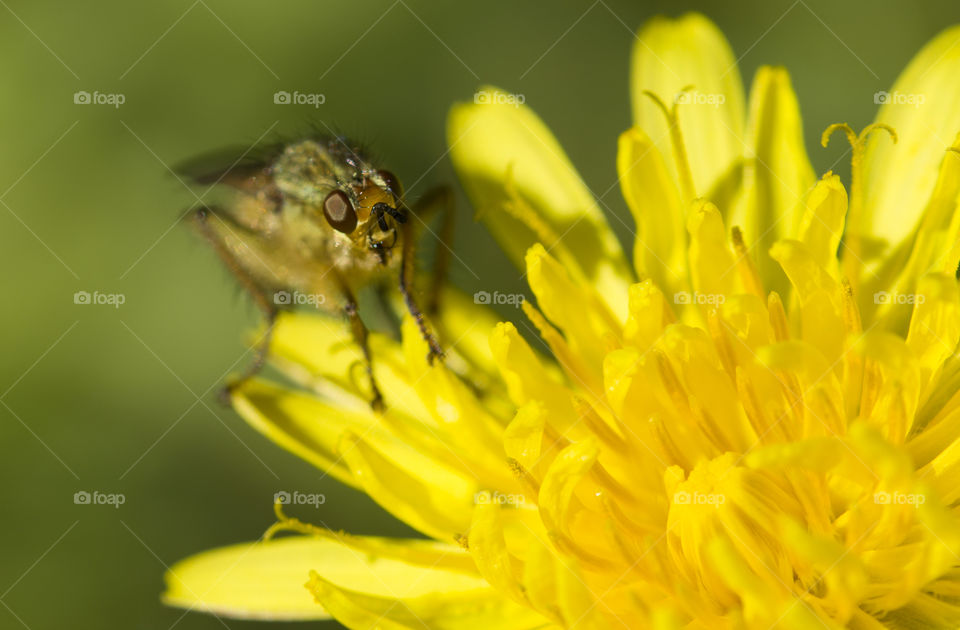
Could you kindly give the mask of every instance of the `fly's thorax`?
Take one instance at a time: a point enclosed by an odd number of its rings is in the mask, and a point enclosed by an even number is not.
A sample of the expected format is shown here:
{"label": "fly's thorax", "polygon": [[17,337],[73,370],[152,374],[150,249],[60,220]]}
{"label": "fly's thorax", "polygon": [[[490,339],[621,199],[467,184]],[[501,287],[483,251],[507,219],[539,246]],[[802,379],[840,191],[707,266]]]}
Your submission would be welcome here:
{"label": "fly's thorax", "polygon": [[311,140],[306,140],[288,146],[276,159],[272,167],[273,176],[277,186],[284,195],[304,203],[319,207],[328,193],[341,185],[344,182],[351,180],[355,175],[348,165],[335,158],[324,144]]}

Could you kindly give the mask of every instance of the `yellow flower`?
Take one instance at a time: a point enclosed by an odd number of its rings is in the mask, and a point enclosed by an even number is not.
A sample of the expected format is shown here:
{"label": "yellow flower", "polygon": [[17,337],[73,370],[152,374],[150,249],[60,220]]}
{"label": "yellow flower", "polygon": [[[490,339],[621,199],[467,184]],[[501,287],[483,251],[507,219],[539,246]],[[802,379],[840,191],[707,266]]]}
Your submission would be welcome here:
{"label": "yellow flower", "polygon": [[[226,615],[278,619],[336,618],[350,628],[928,628],[960,625],[960,362],[960,304],[956,275],[960,254],[960,156],[950,146],[960,128],[960,28],[948,29],[924,48],[882,100],[876,124],[859,134],[842,124],[826,130],[847,135],[854,173],[849,192],[831,172],[817,181],[805,153],[798,105],[785,69],[760,68],[747,101],[729,45],[707,18],[692,14],[676,20],[654,19],[641,29],[633,55],[631,85],[635,126],[620,137],[617,163],[620,185],[637,224],[632,270],[596,202],[551,134],[531,110],[491,87],[483,104],[457,105],[448,120],[451,157],[480,216],[526,274],[532,294],[514,323],[498,323],[490,310],[451,290],[437,325],[450,351],[446,364],[427,365],[425,346],[412,320],[404,323],[402,342],[373,336],[374,369],[389,411],[372,414],[350,372],[359,357],[342,322],[316,315],[287,315],[279,321],[271,358],[296,386],[253,380],[234,392],[234,406],[249,423],[282,446],[366,494],[430,540],[392,540],[335,533],[283,515],[260,542],[206,552],[177,564],[168,574],[167,603]],[[546,355],[526,340],[538,335],[550,350]]]}

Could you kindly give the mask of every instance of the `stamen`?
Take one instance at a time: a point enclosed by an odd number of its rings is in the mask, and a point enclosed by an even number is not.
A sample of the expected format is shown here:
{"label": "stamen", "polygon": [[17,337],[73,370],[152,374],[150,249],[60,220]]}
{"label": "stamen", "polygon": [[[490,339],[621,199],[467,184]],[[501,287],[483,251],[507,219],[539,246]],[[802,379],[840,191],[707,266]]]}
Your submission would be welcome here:
{"label": "stamen", "polygon": [[[589,402],[577,395],[572,395],[572,402],[579,418],[593,434],[597,436],[602,443],[607,446],[615,453],[622,456],[627,456],[630,452],[628,443],[597,412]],[[619,419],[615,418],[620,427]]]}
{"label": "stamen", "polygon": [[821,138],[821,143],[824,148],[828,146],[830,138],[835,131],[842,130],[846,136],[852,150],[851,167],[851,188],[846,225],[848,226],[842,259],[845,274],[850,280],[853,286],[857,286],[863,257],[861,228],[862,230],[863,195],[864,185],[862,179],[863,158],[866,146],[866,141],[870,134],[877,129],[884,129],[890,136],[895,145],[898,140],[897,132],[891,127],[883,123],[874,123],[867,126],[857,135],[847,123],[836,123],[827,127]]}
{"label": "stamen", "polygon": [[[844,397],[848,417],[856,417],[859,413],[859,405],[861,397],[863,378],[863,359],[859,352],[851,351],[848,340],[843,357],[843,377]],[[854,298],[853,289],[848,279],[844,277],[841,282],[842,286],[842,312],[845,331],[849,340],[859,337],[862,333],[862,321]]]}
{"label": "stamen", "polygon": [[514,478],[520,482],[526,498],[528,499],[535,505],[539,503],[540,484],[538,480],[525,468],[516,459],[507,457],[507,463]]}
{"label": "stamen", "polygon": [[603,572],[611,572],[617,567],[610,561],[595,554],[587,550],[577,543],[575,539],[569,536],[563,531],[547,527],[547,535],[551,542],[561,551],[573,556],[581,562],[596,571]]}
{"label": "stamen", "polygon": [[[675,98],[673,107],[668,108],[661,98],[652,92],[646,90],[642,93],[649,98],[660,108],[667,120],[669,128],[674,157],[680,180],[681,190],[685,202],[689,202],[697,197],[694,183],[684,142],[677,115],[677,107],[679,99]],[[681,89],[678,95],[692,90],[694,86],[690,85]]]}
{"label": "stamen", "polygon": [[841,282],[842,286],[843,314],[844,327],[848,334],[858,334],[862,333],[862,324],[859,310],[854,299],[853,288],[847,278],[843,278]]}
{"label": "stamen", "polygon": [[782,300],[776,291],[770,293],[767,304],[771,327],[773,328],[774,337],[777,342],[782,342],[789,339],[789,326]]}
{"label": "stamen", "polygon": [[712,338],[724,369],[730,377],[732,382],[735,382],[736,376],[736,361],[734,352],[732,347],[723,321],[717,309],[710,309],[707,314],[707,322],[708,330]]}
{"label": "stamen", "polygon": [[640,506],[641,504],[637,497],[632,494],[628,488],[612,476],[601,463],[595,462],[590,471],[590,477],[601,489],[601,496],[605,496],[602,492],[607,491],[614,501],[620,504],[629,504],[635,506]]}
{"label": "stamen", "polygon": [[943,409],[949,402],[960,388],[960,344],[958,344],[953,353],[945,360],[926,400],[915,414],[908,438],[912,438],[922,432],[926,427]]}
{"label": "stamen", "polygon": [[772,422],[761,403],[754,384],[747,374],[746,370],[737,367],[736,380],[737,390],[745,412],[750,423],[759,439],[763,444],[785,440],[786,436],[779,422]]}
{"label": "stamen", "polygon": [[731,231],[731,236],[737,258],[737,266],[746,291],[764,299],[763,285],[756,267],[751,259],[740,228],[735,225]]}

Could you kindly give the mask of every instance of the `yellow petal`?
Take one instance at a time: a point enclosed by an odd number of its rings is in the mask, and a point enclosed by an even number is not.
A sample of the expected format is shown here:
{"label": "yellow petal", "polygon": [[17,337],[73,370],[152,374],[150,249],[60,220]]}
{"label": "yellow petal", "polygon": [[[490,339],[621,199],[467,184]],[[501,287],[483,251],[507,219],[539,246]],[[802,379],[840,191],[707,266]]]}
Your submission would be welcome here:
{"label": "yellow petal", "polygon": [[602,303],[598,302],[596,293],[573,280],[559,261],[549,254],[541,244],[536,244],[526,254],[526,265],[529,285],[545,315],[561,329],[575,356],[582,357],[587,365],[600,365],[605,350],[603,340],[605,336],[614,335],[619,328]]}
{"label": "yellow petal", "polygon": [[[430,547],[433,555],[464,555],[459,548],[430,541],[399,541],[360,538],[360,542],[372,542],[382,553],[377,555],[369,554],[362,544],[358,547],[330,538],[297,536],[237,545],[203,552],[174,564],[165,576],[166,588],[162,598],[166,604],[233,618],[283,620],[306,620],[327,619],[331,616],[311,596],[304,586],[311,570],[319,570],[342,586],[374,592],[416,596],[436,590],[474,589],[483,585],[478,576],[446,569],[427,570],[411,564],[402,558],[407,550]],[[411,574],[421,579],[412,581]]]}
{"label": "yellow petal", "polygon": [[818,348],[828,360],[828,364],[838,368],[838,360],[842,356],[845,346],[843,342],[845,334],[842,305],[843,296],[840,284],[817,262],[804,244],[793,240],[778,241],[771,249],[770,256],[781,265],[794,288],[794,293],[800,305],[802,338]]}
{"label": "yellow petal", "polygon": [[504,450],[509,457],[515,460],[527,470],[531,470],[540,462],[544,430],[547,418],[544,405],[536,400],[532,400],[519,408],[514,419],[508,426],[504,434]]}
{"label": "yellow petal", "polygon": [[470,375],[474,376],[495,371],[495,364],[489,348],[489,335],[500,319],[496,312],[490,308],[479,303],[475,296],[470,296],[450,286],[445,286],[442,295],[442,307],[437,315],[439,319],[436,323],[444,333],[446,343],[455,344],[453,350],[457,353],[464,355],[477,370]]}
{"label": "yellow petal", "polygon": [[501,506],[494,502],[479,502],[474,510],[468,541],[469,550],[481,575],[494,587],[518,603],[525,604],[526,600],[522,590],[518,568],[508,552],[500,512]]}
{"label": "yellow petal", "polygon": [[[547,530],[553,535],[569,536],[576,520],[570,512],[576,510],[579,503],[575,498],[578,487],[595,463],[599,454],[598,446],[592,437],[567,447],[554,459],[541,486],[538,503],[541,517]],[[577,540],[577,544],[588,547],[597,541]]]}
{"label": "yellow petal", "polygon": [[[280,445],[351,486],[360,487],[387,510],[416,529],[439,538],[449,537],[466,530],[478,480],[486,478],[485,471],[463,458],[454,457],[452,462],[444,462],[442,457],[450,451],[440,444],[418,420],[406,417],[388,409],[387,414],[398,414],[393,421],[420,431],[419,445],[427,444],[431,448],[420,449],[386,429],[372,411],[354,412],[331,405],[311,395],[252,379],[233,391],[233,403],[238,412],[255,428]],[[459,504],[461,511],[450,508]]]}
{"label": "yellow petal", "polygon": [[648,135],[639,127],[634,127],[621,134],[618,142],[617,169],[621,190],[636,223],[636,236],[634,241],[633,260],[636,273],[641,276],[649,275],[657,284],[672,293],[680,290],[685,286],[686,274],[684,216],[685,212],[676,185],[660,153]]}
{"label": "yellow petal", "polygon": [[[690,13],[675,20],[663,17],[652,18],[640,29],[632,54],[630,85],[634,124],[642,128],[653,140],[663,156],[673,156],[668,127],[662,111],[642,92],[649,91],[670,104],[682,90],[692,86],[692,90],[680,99],[678,113],[696,191],[699,196],[708,196],[718,182],[736,163],[742,154],[744,114],[743,84],[732,52],[724,36],[710,20],[700,14]],[[678,182],[675,161],[667,159],[667,166]]]}
{"label": "yellow petal", "polygon": [[828,171],[815,187],[807,199],[806,206],[799,227],[799,240],[805,244],[813,259],[817,264],[831,272],[834,278],[838,278],[838,266],[837,253],[845,222],[848,200],[846,192],[838,176]]}
{"label": "yellow petal", "polygon": [[738,211],[727,223],[742,226],[747,244],[760,252],[756,257],[759,272],[768,288],[776,288],[782,277],[766,253],[774,242],[784,236],[794,236],[804,200],[816,179],[805,149],[799,106],[786,69],[764,66],[758,70],[751,88],[746,148],[748,158],[744,167],[743,190]]}
{"label": "yellow petal", "polygon": [[[875,276],[867,277],[867,295],[874,295],[882,290],[895,296],[908,296],[915,291],[919,277],[931,272],[954,273],[960,260],[960,163],[960,154],[947,150],[943,155],[934,189],[926,206],[919,226],[912,239],[904,241],[898,251],[892,253],[878,270]],[[900,331],[905,329],[911,306],[894,300],[879,303],[867,304],[866,312],[888,329]],[[953,146],[960,149],[960,133]]]}
{"label": "yellow petal", "polygon": [[[528,608],[511,602],[481,580],[472,588],[434,583],[436,590],[417,595],[406,595],[401,589],[394,593],[371,593],[365,588],[357,589],[345,588],[312,571],[307,587],[317,601],[323,604],[339,622],[352,629],[367,630],[374,628],[385,630],[422,630],[426,628],[441,630],[537,630],[548,627],[545,618]],[[409,572],[406,578],[415,585],[422,576],[417,572]]]}
{"label": "yellow petal", "polygon": [[[364,369],[361,349],[353,338],[345,318],[315,313],[283,313],[278,317],[272,339],[270,362],[295,382],[322,394],[337,404],[361,412],[369,410],[370,390]],[[387,408],[415,417],[424,417],[427,413],[410,384],[399,345],[384,334],[371,333],[368,340],[374,357],[373,366],[378,385],[383,393]]]}
{"label": "yellow petal", "polygon": [[382,430],[377,430],[373,414],[353,412],[338,406],[331,405],[309,394],[292,390],[256,379],[250,379],[231,392],[231,401],[234,408],[252,427],[285,449],[325,471],[336,479],[353,486],[358,485],[343,461],[336,453],[337,445],[345,430],[351,430],[367,435],[372,429],[380,439],[389,439]]}
{"label": "yellow petal", "polygon": [[449,114],[447,130],[451,159],[480,219],[484,221],[516,265],[521,266],[525,252],[537,240],[552,250],[558,248],[569,253],[563,263],[579,269],[617,315],[626,316],[626,289],[632,277],[618,241],[597,204],[554,136],[533,111],[524,105],[502,102],[508,95],[497,88],[486,86],[479,93],[491,101],[455,105]]}
{"label": "yellow petal", "polygon": [[340,455],[368,495],[396,517],[429,536],[443,540],[450,540],[466,531],[469,525],[470,513],[478,487],[476,481],[455,470],[411,449],[403,453],[404,459],[398,463],[378,450],[361,435],[347,434],[341,444]]}
{"label": "yellow petal", "polygon": [[955,350],[960,337],[960,297],[955,276],[943,274],[931,274],[920,278],[906,343],[918,358],[922,375],[922,383],[926,385],[945,359]]}
{"label": "yellow petal", "polygon": [[669,321],[668,307],[663,294],[656,284],[647,279],[640,283],[632,285],[629,290],[629,315],[624,327],[624,337],[625,341],[644,351],[657,339]]}
{"label": "yellow petal", "polygon": [[[430,363],[427,358],[428,348],[413,317],[407,316],[402,325],[403,346],[406,357],[407,375],[429,413],[412,421],[392,422],[396,434],[407,437],[411,444],[424,448],[436,458],[467,475],[475,478],[485,487],[505,489],[512,487],[513,479],[503,459],[503,427],[498,419],[490,414],[472,389],[450,370],[442,360]],[[410,431],[418,426],[424,427],[419,436],[411,435]],[[388,411],[386,418],[399,418]]]}
{"label": "yellow petal", "polygon": [[581,571],[574,561],[562,558],[556,562],[556,584],[559,608],[567,628],[575,628],[579,630],[604,630],[610,626],[604,622],[602,614],[604,607],[587,586]]}
{"label": "yellow petal", "polygon": [[562,431],[569,429],[576,429],[579,421],[571,400],[569,391],[555,379],[554,373],[548,370],[519,333],[513,323],[505,322],[498,325],[491,336],[490,345],[502,377],[505,382],[512,400],[519,407],[536,400],[543,405],[547,411],[552,425]]}
{"label": "yellow petal", "polygon": [[880,134],[870,137],[864,162],[865,228],[868,235],[885,240],[893,247],[911,235],[934,188],[940,163],[960,129],[960,108],[955,106],[960,90],[957,78],[960,73],[960,27],[954,26],[942,32],[925,46],[908,65],[889,92],[877,92],[875,101],[882,103],[876,120],[895,128],[900,140],[895,145]]}
{"label": "yellow petal", "polygon": [[700,304],[707,308],[714,308],[724,303],[726,296],[734,294],[739,285],[738,281],[737,262],[731,249],[719,210],[712,203],[699,200],[693,204],[695,209],[690,214],[687,228],[690,234],[690,273],[696,299],[687,298],[686,303]]}

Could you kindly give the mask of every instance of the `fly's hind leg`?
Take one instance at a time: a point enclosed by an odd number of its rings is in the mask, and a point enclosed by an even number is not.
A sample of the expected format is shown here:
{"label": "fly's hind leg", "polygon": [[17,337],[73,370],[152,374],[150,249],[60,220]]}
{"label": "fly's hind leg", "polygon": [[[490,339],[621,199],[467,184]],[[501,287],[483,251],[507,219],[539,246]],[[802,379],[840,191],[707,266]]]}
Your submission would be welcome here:
{"label": "fly's hind leg", "polygon": [[344,305],[343,309],[349,321],[353,338],[356,344],[360,347],[363,354],[365,370],[369,378],[372,395],[370,403],[371,407],[375,412],[382,413],[385,408],[382,395],[375,379],[372,366],[372,356],[369,348],[368,333],[366,326],[360,316],[357,302],[351,290],[341,283],[341,288],[344,298]]}
{"label": "fly's hind leg", "polygon": [[222,241],[214,236],[208,223],[211,219],[218,220],[214,212],[208,207],[202,206],[193,212],[192,218],[201,233],[205,237],[228,268],[254,300],[265,319],[266,329],[254,349],[254,361],[238,376],[232,377],[220,392],[218,397],[224,404],[229,405],[232,391],[259,373],[265,365],[268,356],[275,325],[279,310],[265,289],[250,276],[237,261],[232,253],[223,245]]}

